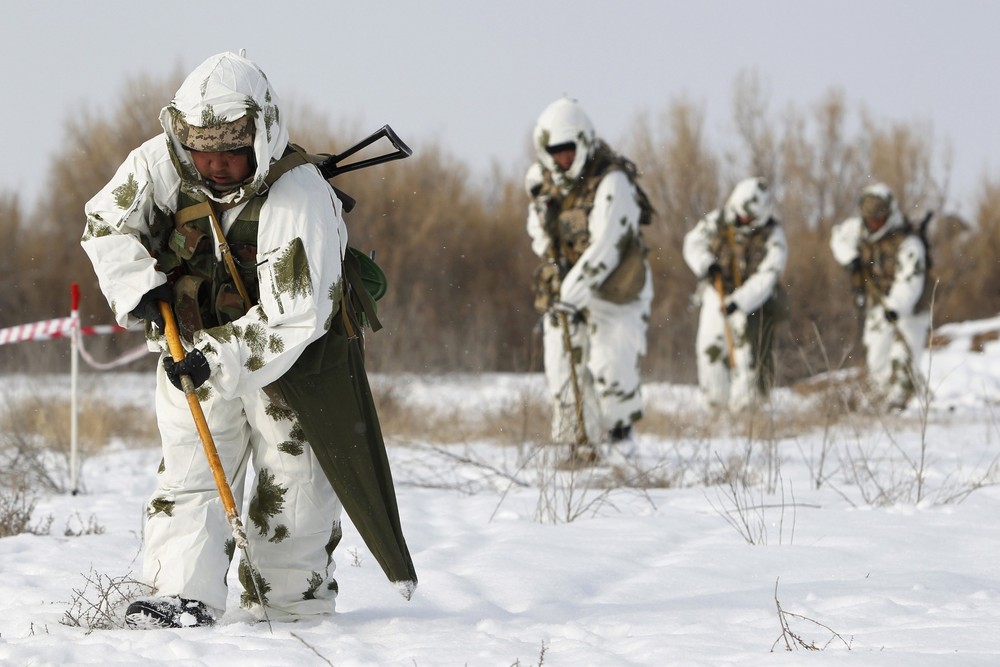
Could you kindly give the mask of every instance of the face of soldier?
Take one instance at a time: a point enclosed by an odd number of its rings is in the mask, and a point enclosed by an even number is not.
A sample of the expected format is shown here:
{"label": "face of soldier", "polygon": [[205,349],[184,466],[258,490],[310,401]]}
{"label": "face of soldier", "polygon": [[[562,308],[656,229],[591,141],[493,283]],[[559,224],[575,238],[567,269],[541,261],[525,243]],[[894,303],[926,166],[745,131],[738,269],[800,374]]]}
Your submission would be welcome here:
{"label": "face of soldier", "polygon": [[873,233],[879,231],[885,224],[887,220],[887,216],[884,215],[880,216],[870,216],[864,218],[864,222],[869,232]]}
{"label": "face of soldier", "polygon": [[195,166],[202,178],[211,183],[213,188],[218,191],[223,192],[234,189],[244,182],[251,175],[252,167],[252,149],[247,148],[233,151],[212,152],[190,151]]}
{"label": "face of soldier", "polygon": [[576,153],[576,147],[574,143],[568,143],[550,147],[546,149],[549,154],[558,167],[563,171],[568,170],[572,165],[575,159]]}

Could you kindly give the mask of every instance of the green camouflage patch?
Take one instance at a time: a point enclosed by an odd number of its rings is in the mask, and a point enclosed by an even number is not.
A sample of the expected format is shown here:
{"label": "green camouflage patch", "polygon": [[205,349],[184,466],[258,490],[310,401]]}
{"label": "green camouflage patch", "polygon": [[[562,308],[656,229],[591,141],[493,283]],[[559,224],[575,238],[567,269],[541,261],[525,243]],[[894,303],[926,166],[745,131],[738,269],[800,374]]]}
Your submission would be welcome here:
{"label": "green camouflage patch", "polygon": [[304,450],[304,444],[290,440],[285,440],[277,446],[278,450],[284,453],[294,456],[299,456],[303,454]]}
{"label": "green camouflage patch", "polygon": [[311,573],[308,583],[308,589],[303,593],[302,598],[304,600],[314,600],[316,592],[323,583],[323,576],[315,571]]}
{"label": "green camouflage patch", "polygon": [[274,263],[275,287],[278,296],[286,294],[291,297],[307,296],[313,293],[308,258],[301,238],[295,238]]}
{"label": "green camouflage patch", "polygon": [[278,445],[278,451],[295,456],[301,456],[305,449],[301,442],[296,442],[293,440],[286,440]]}
{"label": "green camouflage patch", "polygon": [[[222,343],[227,344],[231,343],[235,339],[239,339],[239,333],[238,328],[231,323],[225,325],[202,330],[210,337]],[[218,354],[217,350],[209,342],[203,346],[203,353]]]}
{"label": "green camouflage patch", "polygon": [[340,306],[344,293],[344,287],[343,278],[340,278],[331,285],[328,291],[328,297],[332,303],[333,307],[329,316],[324,324],[324,330],[328,332],[332,325],[333,319],[339,312]]}
{"label": "green camouflage patch", "polygon": [[175,506],[175,501],[160,497],[152,499],[147,508],[147,516],[151,517],[161,513],[167,516],[172,516],[173,510]]}
{"label": "green camouflage patch", "polygon": [[[239,579],[244,589],[240,599],[241,606],[250,609],[254,604],[259,604],[263,606],[268,604],[267,594],[272,589],[265,579],[260,575],[259,571],[254,573],[253,579],[251,579],[251,571],[249,566],[245,561],[241,560],[238,569]],[[258,599],[258,589],[260,594]]]}
{"label": "green camouflage patch", "polygon": [[280,513],[284,507],[284,496],[288,489],[275,483],[273,473],[266,469],[262,469],[258,474],[256,491],[249,505],[247,515],[250,521],[257,527],[259,535],[264,536],[269,532],[270,527],[269,523],[270,519]]}
{"label": "green camouflage patch", "polygon": [[113,190],[112,194],[114,197],[116,206],[123,210],[129,209],[135,201],[139,188],[138,183],[132,173],[129,173],[124,183]]}
{"label": "green camouflage patch", "polygon": [[330,539],[328,541],[325,548],[328,558],[328,566],[332,559],[332,555],[336,548],[342,540],[343,534],[342,525],[340,521],[335,521],[332,527]]}
{"label": "green camouflage patch", "polygon": [[82,240],[87,241],[96,238],[100,238],[111,235],[113,231],[112,227],[106,223],[97,215],[93,215],[88,218]]}
{"label": "green camouflage patch", "polygon": [[281,542],[289,536],[290,532],[287,526],[283,524],[280,524],[275,527],[272,537],[268,541],[276,544]]}
{"label": "green camouflage patch", "polygon": [[275,421],[292,420],[295,418],[295,412],[287,407],[283,407],[275,403],[271,402],[265,409],[265,414]]}
{"label": "green camouflage patch", "polygon": [[215,114],[213,105],[207,104],[202,108],[201,119],[202,126],[206,128],[220,127],[227,122],[225,118]]}
{"label": "green camouflage patch", "polygon": [[717,363],[724,360],[728,363],[728,355],[722,347],[718,345],[710,345],[705,351],[711,363]]}
{"label": "green camouflage patch", "polygon": [[266,329],[260,324],[254,323],[249,325],[243,333],[243,338],[247,345],[250,355],[244,365],[251,372],[258,370],[265,365],[264,353],[266,341]]}
{"label": "green camouflage patch", "polygon": [[293,420],[293,425],[289,433],[289,439],[281,443],[278,447],[279,451],[295,456],[299,456],[303,454],[305,450],[306,440],[305,434],[293,411],[287,410],[292,416],[289,418]]}

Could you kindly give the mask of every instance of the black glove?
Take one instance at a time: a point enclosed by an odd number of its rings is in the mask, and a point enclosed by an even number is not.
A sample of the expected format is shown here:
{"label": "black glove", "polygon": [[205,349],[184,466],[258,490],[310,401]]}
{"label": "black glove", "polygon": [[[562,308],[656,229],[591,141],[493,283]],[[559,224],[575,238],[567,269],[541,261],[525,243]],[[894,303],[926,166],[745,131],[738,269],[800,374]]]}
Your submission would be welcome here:
{"label": "black glove", "polygon": [[725,313],[727,316],[732,314],[738,310],[738,307],[736,303],[731,301],[725,306]]}
{"label": "black glove", "polygon": [[176,388],[183,390],[181,382],[181,376],[185,375],[189,376],[195,388],[199,387],[209,378],[211,369],[207,360],[201,351],[197,347],[186,354],[185,358],[180,363],[176,362],[170,357],[165,357],[163,364],[167,377]]}
{"label": "black glove", "polygon": [[163,284],[152,289],[143,295],[138,304],[130,313],[133,316],[151,323],[157,327],[161,332],[165,330],[165,323],[159,307],[159,302],[164,301],[171,305],[173,298],[173,291],[167,284]]}
{"label": "black glove", "polygon": [[884,315],[887,321],[891,323],[895,323],[898,319],[898,313],[893,310],[887,309],[884,311]]}
{"label": "black glove", "polygon": [[856,257],[848,266],[848,269],[853,273],[860,272],[862,267],[861,261],[860,257]]}
{"label": "black glove", "polygon": [[713,263],[707,268],[706,276],[710,281],[714,281],[717,275],[721,275],[721,267],[717,263]]}

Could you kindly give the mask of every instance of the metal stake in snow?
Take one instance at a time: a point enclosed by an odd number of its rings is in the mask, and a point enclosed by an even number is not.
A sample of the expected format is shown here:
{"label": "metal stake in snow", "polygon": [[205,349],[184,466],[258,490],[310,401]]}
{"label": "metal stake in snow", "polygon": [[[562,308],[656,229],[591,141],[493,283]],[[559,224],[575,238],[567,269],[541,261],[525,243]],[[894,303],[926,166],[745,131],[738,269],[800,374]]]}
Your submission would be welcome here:
{"label": "metal stake in snow", "polygon": [[[259,584],[259,575],[249,556],[248,541],[239,515],[231,488],[228,482],[217,450],[190,376],[182,375],[180,380],[206,454],[236,544],[241,550],[246,561],[255,594],[269,628],[273,632]],[[170,354],[176,363],[183,361],[185,354],[171,307],[165,301],[158,304],[165,324],[165,334]]]}
{"label": "metal stake in snow", "polygon": [[70,442],[70,489],[72,495],[77,495],[78,491],[77,482],[78,451],[78,416],[77,393],[78,368],[79,364],[78,357],[78,346],[80,333],[79,322],[79,303],[80,297],[78,284],[74,282],[71,286],[71,334],[70,338],[71,344],[71,404],[70,411],[71,415]]}

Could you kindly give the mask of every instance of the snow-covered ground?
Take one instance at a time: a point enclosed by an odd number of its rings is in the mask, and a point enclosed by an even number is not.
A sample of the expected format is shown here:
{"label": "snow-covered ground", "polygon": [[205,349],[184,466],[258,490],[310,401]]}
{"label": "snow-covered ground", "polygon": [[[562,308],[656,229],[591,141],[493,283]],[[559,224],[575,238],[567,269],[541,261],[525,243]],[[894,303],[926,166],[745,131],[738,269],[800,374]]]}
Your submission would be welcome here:
{"label": "snow-covered ground", "polygon": [[[229,610],[217,626],[205,629],[139,631],[67,626],[67,616],[87,621],[86,603],[100,601],[97,589],[138,572],[141,514],[159,458],[157,449],[112,441],[100,454],[88,456],[81,472],[83,494],[40,496],[33,516],[53,519],[49,533],[0,538],[0,665],[329,665],[346,666],[575,665],[1000,665],[1000,471],[1000,342],[987,342],[980,353],[969,349],[976,334],[1000,329],[1000,319],[942,327],[950,342],[929,357],[933,398],[928,410],[915,405],[902,417],[843,416],[826,428],[820,396],[777,391],[773,415],[783,426],[751,435],[737,424],[640,431],[641,456],[634,470],[554,473],[550,453],[483,440],[452,444],[389,441],[404,529],[421,583],[409,603],[396,593],[349,524],[337,556],[338,612],[327,619],[260,625],[239,610],[233,573]],[[393,386],[395,398],[417,409],[446,405],[477,414],[541,391],[540,376],[493,375],[481,377],[375,377],[375,386]],[[148,408],[152,402],[151,375],[108,375],[87,382],[115,400]],[[694,388],[650,383],[645,392],[650,412],[694,415]],[[68,378],[57,377],[31,389],[66,396]],[[7,396],[22,390],[27,380],[7,378]],[[810,426],[790,416],[813,414]]]}

